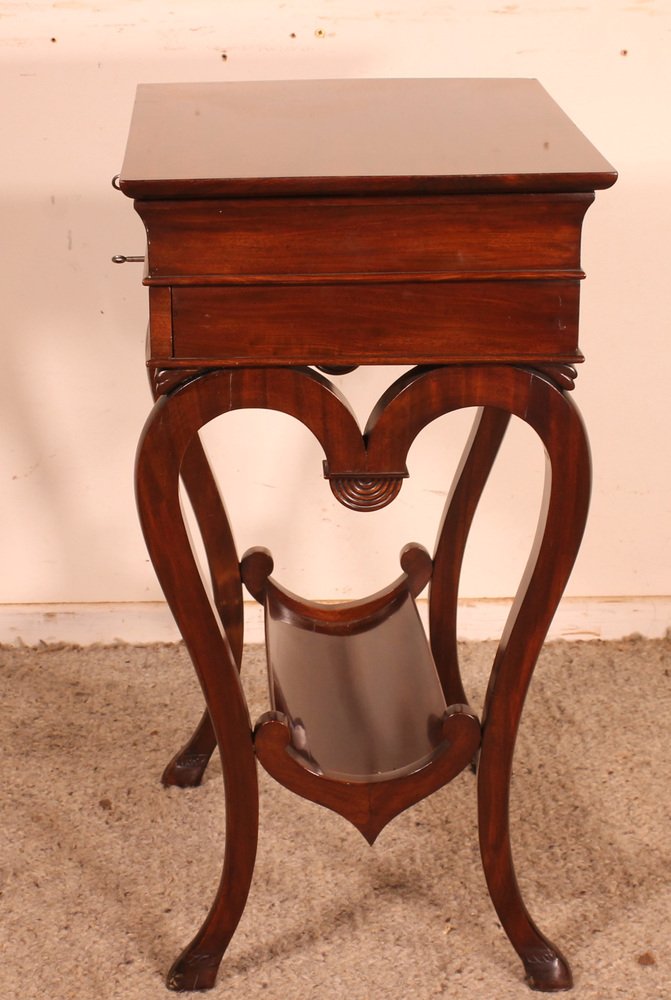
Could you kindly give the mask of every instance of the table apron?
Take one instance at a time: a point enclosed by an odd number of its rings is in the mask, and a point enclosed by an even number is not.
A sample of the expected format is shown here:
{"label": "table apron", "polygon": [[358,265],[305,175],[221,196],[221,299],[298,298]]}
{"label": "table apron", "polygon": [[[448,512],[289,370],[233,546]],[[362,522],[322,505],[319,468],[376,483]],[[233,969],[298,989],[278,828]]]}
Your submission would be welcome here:
{"label": "table apron", "polygon": [[143,220],[148,234],[148,279],[156,282],[197,275],[222,275],[398,273],[511,270],[576,270],[580,264],[580,234],[584,215],[593,198],[593,193],[567,194],[445,196],[441,197],[333,199],[283,199],[172,201],[136,201],[135,206]]}
{"label": "table apron", "polygon": [[579,280],[552,280],[377,284],[355,284],[242,287],[228,286],[152,288],[155,298],[151,322],[157,333],[151,352],[153,358],[196,360],[218,365],[247,364],[411,364],[491,361],[508,362],[529,360],[572,362],[582,360],[578,345]]}

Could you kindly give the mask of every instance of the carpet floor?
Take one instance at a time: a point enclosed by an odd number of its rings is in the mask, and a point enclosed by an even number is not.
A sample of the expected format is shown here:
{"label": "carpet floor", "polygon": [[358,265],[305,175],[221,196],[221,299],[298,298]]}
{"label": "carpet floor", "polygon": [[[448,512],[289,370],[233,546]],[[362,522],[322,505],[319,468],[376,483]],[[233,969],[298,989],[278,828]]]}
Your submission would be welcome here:
{"label": "carpet floor", "polygon": [[[15,1000],[167,1000],[166,971],[205,917],[219,876],[224,824],[220,765],[213,760],[200,789],[163,789],[159,780],[163,766],[200,716],[201,697],[182,645],[0,648],[2,824],[0,830],[0,998]],[[535,921],[572,961],[578,1000],[663,1000],[671,997],[671,640],[629,640],[621,642],[553,643],[546,647],[537,668],[518,739],[512,801],[513,842],[520,884]],[[341,817],[287,793],[261,771],[261,824],[258,862],[249,902],[210,997],[276,1000],[297,996],[325,1000],[428,1000],[432,998],[507,1000],[530,997],[520,964],[498,924],[482,878],[476,834],[475,780],[470,771],[390,823],[372,849]],[[482,642],[461,647],[466,685],[473,705],[480,709],[494,647]],[[253,720],[267,708],[262,649],[249,646],[243,671]]]}

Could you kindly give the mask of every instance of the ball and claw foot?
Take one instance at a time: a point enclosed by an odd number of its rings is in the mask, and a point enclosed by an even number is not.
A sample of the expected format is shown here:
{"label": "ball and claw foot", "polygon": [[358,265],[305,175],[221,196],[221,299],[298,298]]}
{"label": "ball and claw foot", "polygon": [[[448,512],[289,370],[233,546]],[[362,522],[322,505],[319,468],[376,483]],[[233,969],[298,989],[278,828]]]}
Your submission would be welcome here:
{"label": "ball and claw foot", "polygon": [[222,956],[194,953],[196,954],[183,954],[176,960],[167,976],[166,985],[172,991],[180,992],[210,990],[214,987]]}
{"label": "ball and claw foot", "polygon": [[555,992],[571,990],[573,983],[572,973],[568,964],[564,958],[559,952],[548,948],[528,953],[522,958],[526,974],[526,981],[531,989],[541,992]]}

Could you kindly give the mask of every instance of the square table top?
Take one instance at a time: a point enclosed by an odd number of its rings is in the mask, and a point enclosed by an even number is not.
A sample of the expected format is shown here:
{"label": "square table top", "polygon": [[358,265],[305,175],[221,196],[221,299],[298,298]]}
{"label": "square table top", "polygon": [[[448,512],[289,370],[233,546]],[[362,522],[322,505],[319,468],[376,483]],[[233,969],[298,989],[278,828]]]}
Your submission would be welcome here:
{"label": "square table top", "polygon": [[535,79],[339,79],[218,83],[142,84],[138,87],[128,143],[119,184],[124,193],[134,198],[174,198],[481,193],[516,193],[590,191],[611,186],[618,175]]}

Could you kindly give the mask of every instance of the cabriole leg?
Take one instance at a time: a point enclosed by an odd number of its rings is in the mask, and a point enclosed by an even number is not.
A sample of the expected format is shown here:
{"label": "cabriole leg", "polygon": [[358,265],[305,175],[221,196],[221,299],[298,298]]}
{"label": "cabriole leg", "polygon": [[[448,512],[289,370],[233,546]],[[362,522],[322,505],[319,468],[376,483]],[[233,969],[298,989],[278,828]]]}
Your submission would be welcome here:
{"label": "cabriole leg", "polygon": [[[188,447],[183,460],[180,473],[189,497],[203,541],[212,583],[214,603],[240,670],[243,645],[243,613],[242,590],[238,566],[238,559],[228,517],[200,439],[197,435]],[[162,781],[166,786],[193,787],[199,785],[217,742],[209,713],[206,708],[192,736],[170,761],[163,772]]]}
{"label": "cabriole leg", "polygon": [[527,569],[506,626],[494,662],[485,704],[479,775],[479,831],[482,860],[490,894],[503,927],[524,964],[527,981],[533,989],[548,992],[571,989],[572,973],[563,955],[537,928],[524,905],[515,875],[510,841],[509,792],[515,741],[524,701],[535,664],[575,559],[583,533],[588,508],[590,485],[590,455],[582,422],[569,397],[543,378],[536,377],[530,385],[528,410],[523,417],[538,431],[546,449],[546,487],[537,534]]}
{"label": "cabriole leg", "polygon": [[434,566],[429,595],[429,614],[431,647],[447,704],[468,703],[460,673],[457,643],[457,615],[459,582],[468,535],[479,502],[510,420],[510,414],[502,409],[481,407],[478,411],[445,505],[442,522],[439,529],[434,557]]}
{"label": "cabriole leg", "polygon": [[151,560],[192,660],[203,691],[221,755],[226,805],[226,837],[222,875],[212,907],[199,932],[171,969],[167,983],[174,990],[204,989],[213,987],[221,958],[236,928],[245,905],[254,868],[258,826],[258,789],[250,720],[240,682],[237,656],[201,581],[179,504],[179,477],[185,455],[203,421],[198,404],[198,385],[186,393],[179,390],[158,400],[147,423],[139,445],[136,467],[136,491],[140,518]]}
{"label": "cabriole leg", "polygon": [[[515,741],[526,694],[538,656],[577,555],[586,520],[590,489],[590,454],[582,421],[566,390],[571,388],[574,372],[564,365],[541,371],[509,366],[447,366],[406,372],[381,399],[366,429],[370,467],[398,468],[418,432],[439,415],[469,406],[484,407],[452,493],[437,552],[441,582],[431,596],[432,636],[441,666],[441,675],[452,697],[461,690],[454,652],[454,611],[458,573],[465,536],[510,413],[527,422],[540,437],[547,455],[546,487],[539,525],[532,552],[494,662],[485,704],[478,787],[481,854],[489,890],[503,927],[524,964],[530,986],[546,992],[571,988],[571,973],[563,956],[535,926],[522,900],[513,865],[509,821],[509,790]],[[454,545],[456,569],[448,569],[449,545]],[[457,525],[458,516],[464,518],[464,525]]]}

